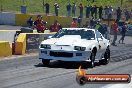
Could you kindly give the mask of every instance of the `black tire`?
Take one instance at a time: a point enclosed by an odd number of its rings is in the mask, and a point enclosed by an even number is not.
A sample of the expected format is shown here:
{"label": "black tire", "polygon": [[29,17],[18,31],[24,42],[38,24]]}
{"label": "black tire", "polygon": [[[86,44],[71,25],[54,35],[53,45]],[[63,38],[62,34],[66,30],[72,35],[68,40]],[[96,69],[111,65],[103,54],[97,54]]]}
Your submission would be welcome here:
{"label": "black tire", "polygon": [[42,59],[42,61],[43,65],[48,66],[50,62],[50,60],[46,59]]}
{"label": "black tire", "polygon": [[93,50],[91,54],[90,58],[91,62],[90,60],[89,65],[92,69],[95,65],[95,61],[94,63],[95,59],[95,51]]}
{"label": "black tire", "polygon": [[107,65],[109,63],[110,59],[110,51],[109,47],[108,47],[105,52],[104,57],[104,59],[100,61],[100,64],[105,65]]}

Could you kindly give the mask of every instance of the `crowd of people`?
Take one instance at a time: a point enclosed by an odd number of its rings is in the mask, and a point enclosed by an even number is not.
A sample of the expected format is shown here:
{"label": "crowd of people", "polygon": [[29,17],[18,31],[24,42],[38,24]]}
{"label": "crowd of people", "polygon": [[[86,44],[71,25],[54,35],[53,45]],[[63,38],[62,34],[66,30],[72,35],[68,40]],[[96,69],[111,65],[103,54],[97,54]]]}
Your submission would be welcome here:
{"label": "crowd of people", "polygon": [[[85,17],[87,18],[91,18],[89,17],[96,19],[112,19],[112,18],[120,20],[122,15],[123,16],[127,19],[125,20],[127,20],[131,18],[132,12],[132,11],[130,11],[126,8],[121,9],[119,6],[117,9],[115,9],[111,6],[100,6],[92,5],[94,6],[90,5],[84,6],[81,2],[78,7],[76,4],[76,3],[71,4],[69,3],[70,4],[66,5],[67,14],[68,18],[70,16],[75,17],[77,16],[78,18],[77,13],[77,9],[79,9],[79,15],[82,19],[84,16],[84,12],[86,13]],[[58,3],[55,3],[54,6],[55,16],[58,16],[59,15],[59,11],[61,8]],[[49,15],[50,10],[50,6],[49,3],[45,3],[47,4],[44,4],[45,8],[45,11],[46,15]]]}
{"label": "crowd of people", "polygon": [[[29,28],[33,29],[37,29],[37,32],[40,33],[44,33],[45,30],[47,30],[46,24],[48,23],[45,21],[43,21],[43,17],[40,15],[38,15],[36,20],[34,22],[31,16],[27,21],[27,25],[28,23]],[[58,32],[61,28],[62,30],[62,27],[58,22],[56,19],[52,25],[51,25],[49,29],[51,33],[52,32]]]}
{"label": "crowd of people", "polygon": [[[101,21],[101,19],[95,20],[93,17],[91,20],[86,22],[86,24],[82,25],[82,19],[80,16],[77,18],[73,18],[73,21],[71,22],[69,27],[72,28],[80,28],[78,27],[83,28],[89,28],[97,30],[102,34],[105,38],[110,40],[110,30],[112,30],[114,35],[114,37],[112,43],[113,46],[116,46],[117,34],[119,31],[122,36],[119,41],[119,43],[124,43],[125,34],[127,30],[127,24],[124,20],[122,27],[119,29],[118,21],[119,23],[118,19],[115,20],[111,26],[111,27],[107,25],[109,24],[103,23]],[[45,31],[47,27],[46,26],[47,22],[43,21],[43,17],[40,15],[38,15],[37,18],[37,20],[33,21],[32,17],[30,17],[27,21],[28,24],[30,28],[35,29],[33,28],[37,29],[37,32],[40,33],[44,33],[44,31]],[[60,23],[59,23],[56,19],[52,25],[51,24],[49,28],[50,32],[58,32],[61,28],[62,30],[62,27]]]}
{"label": "crowd of people", "polygon": [[117,37],[118,31],[121,35],[121,37],[118,42],[124,44],[124,41],[125,35],[128,30],[127,23],[125,22],[123,22],[123,24],[121,28],[119,30],[118,21],[119,20],[115,20],[113,23],[111,28],[113,32],[114,36],[112,44],[113,46],[117,46],[116,41],[117,41]]}

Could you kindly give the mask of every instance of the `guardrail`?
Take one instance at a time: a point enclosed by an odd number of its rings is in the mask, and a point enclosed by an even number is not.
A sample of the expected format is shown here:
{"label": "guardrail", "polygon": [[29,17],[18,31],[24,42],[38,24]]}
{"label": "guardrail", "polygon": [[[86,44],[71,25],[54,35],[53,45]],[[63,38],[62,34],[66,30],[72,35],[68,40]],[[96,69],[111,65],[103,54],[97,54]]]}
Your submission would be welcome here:
{"label": "guardrail", "polygon": [[15,43],[15,45],[14,49],[15,47],[14,51],[15,49],[14,54],[21,55],[25,54],[26,53],[34,50],[38,50],[39,48],[40,43],[44,40],[48,38],[48,36],[51,36],[55,34],[56,33],[21,33],[18,37]]}

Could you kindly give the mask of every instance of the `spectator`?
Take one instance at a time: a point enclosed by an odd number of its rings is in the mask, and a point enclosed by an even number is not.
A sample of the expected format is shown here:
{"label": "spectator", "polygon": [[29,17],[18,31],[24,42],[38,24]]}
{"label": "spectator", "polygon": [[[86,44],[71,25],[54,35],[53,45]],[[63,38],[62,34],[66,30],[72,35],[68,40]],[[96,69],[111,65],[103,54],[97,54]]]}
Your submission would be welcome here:
{"label": "spectator", "polygon": [[74,16],[75,18],[76,14],[76,5],[77,4],[73,3],[72,10],[72,16]]}
{"label": "spectator", "polygon": [[86,18],[89,18],[90,14],[91,6],[87,5],[89,6],[85,6],[86,10]]}
{"label": "spectator", "polygon": [[91,6],[91,17],[94,18],[93,13],[94,15],[94,8],[95,7]]}
{"label": "spectator", "polygon": [[95,25],[95,30],[97,30],[104,36],[106,31],[101,23],[100,18],[97,22],[96,27]]}
{"label": "spectator", "polygon": [[59,21],[55,20],[54,25],[53,23],[50,27],[50,31],[53,32],[58,32],[61,28],[62,30],[62,26],[57,22]]}
{"label": "spectator", "polygon": [[100,21],[99,19],[95,25],[95,30],[100,30],[98,29],[102,26]]}
{"label": "spectator", "polygon": [[98,13],[99,15],[99,19],[103,19],[102,18],[103,7],[101,6],[100,5]]}
{"label": "spectator", "polygon": [[90,28],[94,29],[93,28],[95,27],[96,23],[96,22],[93,17],[90,21]]}
{"label": "spectator", "polygon": [[116,11],[117,16],[117,20],[118,22],[121,18],[122,11],[119,6],[118,9]]}
{"label": "spectator", "polygon": [[81,27],[82,19],[80,15],[78,18],[78,23],[80,29]]}
{"label": "spectator", "polygon": [[121,40],[123,45],[124,41],[124,40],[127,29],[127,24],[125,22],[122,27],[121,34],[122,36],[119,41],[119,44]]}
{"label": "spectator", "polygon": [[113,46],[117,46],[115,43],[117,39],[117,35],[118,29],[117,21],[116,19],[112,25],[112,29],[114,34],[114,38],[112,44]]}
{"label": "spectator", "polygon": [[70,3],[66,6],[67,10],[68,14],[67,13],[68,17],[71,16],[71,4]]}
{"label": "spectator", "polygon": [[31,27],[32,29],[33,24],[33,20],[31,16],[27,21],[27,23],[30,29]]}
{"label": "spectator", "polygon": [[49,13],[50,5],[47,3],[44,5],[46,10],[45,9],[46,16],[50,14]]}
{"label": "spectator", "polygon": [[107,40],[108,38],[108,27],[106,23],[104,23],[102,25],[103,31],[103,35]]}
{"label": "spectator", "polygon": [[124,12],[126,20],[127,22],[130,18],[130,15],[128,10],[126,9],[124,9]]}
{"label": "spectator", "polygon": [[56,2],[54,5],[55,9],[55,16],[58,16],[59,10],[59,6]]}
{"label": "spectator", "polygon": [[77,28],[77,19],[75,18],[74,17],[70,27],[73,28]]}
{"label": "spectator", "polygon": [[93,8],[94,18],[97,19],[97,6],[95,4]]}
{"label": "spectator", "polygon": [[44,31],[46,28],[46,21],[45,23],[42,19],[42,17],[43,16],[39,15],[38,14],[37,19],[34,23],[34,27],[36,28],[38,33],[44,33]]}
{"label": "spectator", "polygon": [[80,18],[83,18],[83,10],[84,8],[81,2],[79,7],[80,11]]}
{"label": "spectator", "polygon": [[105,14],[104,19],[108,19],[108,16],[109,10],[107,6],[105,6],[104,11],[104,16]]}
{"label": "spectator", "polygon": [[112,17],[113,10],[112,6],[109,6],[108,9],[108,19],[111,19]]}

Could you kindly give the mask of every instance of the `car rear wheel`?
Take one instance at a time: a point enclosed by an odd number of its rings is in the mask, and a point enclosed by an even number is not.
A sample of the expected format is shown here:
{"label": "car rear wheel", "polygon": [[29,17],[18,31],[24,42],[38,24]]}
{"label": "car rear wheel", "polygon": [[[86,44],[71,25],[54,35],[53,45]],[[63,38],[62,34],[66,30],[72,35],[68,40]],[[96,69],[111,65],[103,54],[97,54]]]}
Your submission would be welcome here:
{"label": "car rear wheel", "polygon": [[108,47],[105,52],[104,57],[104,59],[100,61],[100,64],[105,65],[107,65],[109,63],[110,59],[110,51],[109,47]]}
{"label": "car rear wheel", "polygon": [[49,66],[50,60],[46,59],[42,59],[42,61],[43,65],[47,66],[48,64]]}

